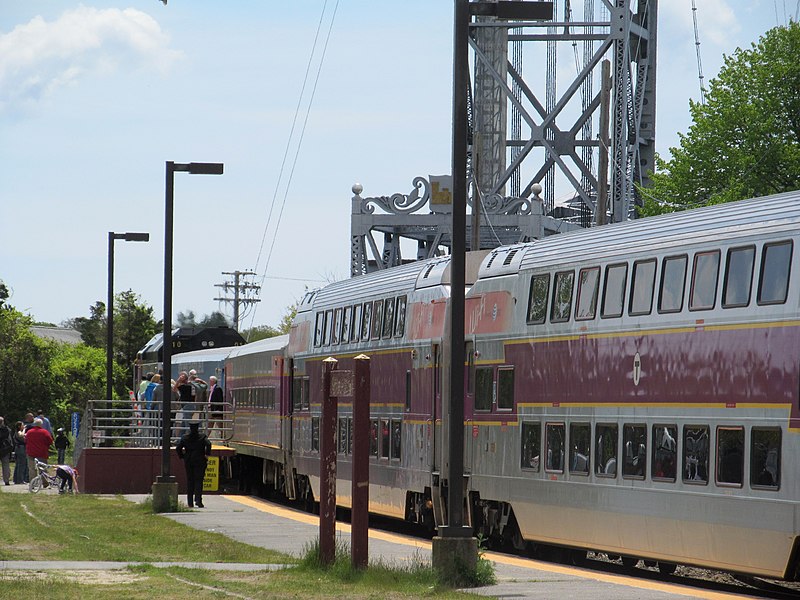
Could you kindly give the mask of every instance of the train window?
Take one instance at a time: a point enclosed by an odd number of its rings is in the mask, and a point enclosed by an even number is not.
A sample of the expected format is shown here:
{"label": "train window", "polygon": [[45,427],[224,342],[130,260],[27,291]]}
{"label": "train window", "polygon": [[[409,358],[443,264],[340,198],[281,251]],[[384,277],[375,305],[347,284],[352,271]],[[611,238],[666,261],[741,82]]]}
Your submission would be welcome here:
{"label": "train window", "polygon": [[652,309],[653,293],[655,279],[656,263],[655,258],[642,261],[634,262],[633,269],[629,309],[629,315],[649,315]]}
{"label": "train window", "polygon": [[748,306],[750,301],[755,253],[755,246],[740,248],[733,248],[728,251],[724,279],[722,303],[723,308],[744,307]]}
{"label": "train window", "polygon": [[627,264],[619,264],[606,266],[601,317],[606,318],[621,317],[623,310],[625,289],[627,281]]}
{"label": "train window", "polygon": [[391,459],[400,460],[401,456],[402,432],[402,422],[398,419],[393,419],[391,422]]}
{"label": "train window", "polygon": [[265,408],[271,410],[275,410],[276,398],[276,387],[267,387],[265,390]]}
{"label": "train window", "polygon": [[320,311],[316,313],[315,327],[314,342],[314,347],[319,347],[322,345],[324,328],[324,313]]}
{"label": "train window", "polygon": [[617,456],[618,426],[615,424],[598,424],[595,428],[596,462],[595,463],[595,475],[602,477],[616,477],[617,469]]}
{"label": "train window", "polygon": [[501,410],[512,410],[514,407],[514,367],[503,367],[498,369],[497,380],[497,408]]}
{"label": "train window", "polygon": [[716,483],[721,485],[741,487],[743,482],[744,462],[744,427],[717,427],[717,456]]}
{"label": "train window", "polygon": [[582,269],[579,273],[578,289],[576,307],[576,320],[587,320],[594,319],[596,313],[597,301],[599,286],[599,276],[600,270],[598,266],[593,268]]}
{"label": "train window", "polygon": [[382,332],[382,337],[387,338],[391,337],[393,333],[395,313],[395,298],[389,298],[385,300],[384,316]]}
{"label": "train window", "polygon": [[338,308],[334,310],[333,324],[332,335],[331,339],[331,343],[335,345],[338,344],[341,338],[342,324],[342,308]]}
{"label": "train window", "polygon": [[570,454],[570,469],[571,473],[588,475],[590,467],[591,430],[589,423],[572,423],[569,430]]}
{"label": "train window", "polygon": [[707,426],[685,426],[683,432],[683,481],[687,483],[696,484],[707,484],[708,480],[709,452],[709,430]]}
{"label": "train window", "polygon": [[372,419],[370,422],[370,448],[369,452],[371,456],[378,456],[379,444],[379,421],[376,419]]}
{"label": "train window", "polygon": [[343,417],[338,418],[337,441],[337,454],[346,454],[348,447],[347,423],[347,419]]}
{"label": "train window", "polygon": [[545,470],[555,472],[564,472],[565,426],[563,423],[548,423],[546,426],[546,437],[545,442],[547,451],[546,452]]}
{"label": "train window", "polygon": [[352,455],[353,441],[353,421],[352,417],[347,417],[347,449],[348,447],[347,453]]}
{"label": "train window", "polygon": [[709,252],[699,252],[695,254],[689,305],[689,310],[706,310],[713,309],[715,305],[719,269],[720,251],[711,251]]}
{"label": "train window", "polygon": [[764,244],[761,265],[761,272],[758,295],[758,305],[779,304],[786,301],[792,252],[792,241],[773,244]]}
{"label": "train window", "polygon": [[465,342],[465,352],[467,359],[467,371],[466,392],[472,396],[474,393],[475,367],[475,355],[473,342]]}
{"label": "train window", "polygon": [[311,424],[311,451],[319,452],[320,448],[320,417],[312,417]]}
{"label": "train window", "polygon": [[369,340],[370,336],[371,328],[372,306],[372,302],[367,302],[363,304],[363,316],[361,324],[361,339],[365,341]]}
{"label": "train window", "polygon": [[292,401],[293,409],[297,411],[301,410],[302,406],[302,377],[294,377],[292,381]]}
{"label": "train window", "polygon": [[411,371],[407,369],[406,373],[405,384],[406,388],[405,391],[405,407],[406,411],[410,410],[411,406]]}
{"label": "train window", "polygon": [[632,424],[625,424],[623,427],[623,463],[622,474],[624,478],[644,478],[646,473],[647,441],[647,429],[645,425]]}
{"label": "train window", "polygon": [[407,297],[404,295],[398,297],[397,300],[396,312],[395,329],[394,335],[397,337],[402,337],[405,332],[405,325],[406,311]]}
{"label": "train window", "polygon": [[557,272],[554,279],[553,297],[550,320],[554,323],[568,321],[571,313],[574,279],[574,271]]}
{"label": "train window", "polygon": [[347,306],[343,308],[342,321],[341,343],[346,343],[351,340],[352,313],[353,309],[352,306]]}
{"label": "train window", "polygon": [[529,469],[539,473],[540,465],[541,424],[537,422],[523,422],[521,430],[521,469]]}
{"label": "train window", "polygon": [[528,324],[539,324],[544,323],[547,313],[547,306],[550,275],[547,274],[543,275],[538,275],[533,277],[531,283],[529,298],[527,321]]}
{"label": "train window", "polygon": [[750,476],[751,487],[777,490],[780,485],[781,457],[781,430],[777,428],[752,428],[751,433],[750,462],[751,469]]}
{"label": "train window", "polygon": [[310,378],[305,376],[302,380],[302,389],[301,408],[304,410],[310,410]]}
{"label": "train window", "polygon": [[389,459],[390,454],[390,421],[386,419],[381,419],[381,457]]}
{"label": "train window", "polygon": [[683,307],[683,301],[685,286],[687,260],[687,256],[668,257],[663,260],[659,295],[658,308],[658,313],[665,313],[680,312]]}
{"label": "train window", "polygon": [[488,411],[492,409],[494,385],[493,376],[493,367],[476,368],[475,381],[475,390],[474,403],[476,411]]}
{"label": "train window", "polygon": [[363,311],[363,307],[360,303],[353,306],[353,316],[351,329],[350,336],[350,341],[354,342],[358,341],[361,333],[361,323]]}
{"label": "train window", "polygon": [[323,345],[330,345],[331,341],[333,325],[333,310],[326,310],[325,313],[324,328],[324,332]]}
{"label": "train window", "polygon": [[654,425],[652,442],[653,446],[651,475],[653,479],[675,481],[677,473],[677,426],[673,425]]}
{"label": "train window", "polygon": [[371,339],[379,339],[381,335],[383,320],[383,314],[384,300],[376,300],[373,304],[373,313],[371,335]]}

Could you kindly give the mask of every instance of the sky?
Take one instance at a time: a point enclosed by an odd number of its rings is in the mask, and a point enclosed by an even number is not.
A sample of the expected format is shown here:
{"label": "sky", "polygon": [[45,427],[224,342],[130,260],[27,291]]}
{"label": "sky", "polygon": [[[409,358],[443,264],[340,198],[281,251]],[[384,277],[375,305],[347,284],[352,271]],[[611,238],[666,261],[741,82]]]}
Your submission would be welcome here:
{"label": "sky", "polygon": [[[107,298],[108,232],[150,232],[150,243],[115,242],[114,291],[134,290],[159,318],[163,315],[165,162],[224,162],[224,176],[175,174],[173,309],[202,316],[220,309],[232,316],[231,306],[217,302],[225,272],[256,270],[262,298],[241,325],[277,325],[287,309],[309,289],[349,276],[351,187],[356,181],[364,185],[363,197],[410,192],[413,177],[450,172],[452,81],[452,1],[410,0],[398,3],[357,0],[298,0],[294,2],[153,0],[0,0],[0,279],[12,290],[11,304],[39,321],[55,323],[89,314],[89,306]],[[689,127],[689,99],[700,99],[690,0],[659,2],[656,147],[663,157]],[[755,42],[768,29],[798,16],[800,1],[696,0],[703,70],[707,82],[717,74],[725,55]]]}

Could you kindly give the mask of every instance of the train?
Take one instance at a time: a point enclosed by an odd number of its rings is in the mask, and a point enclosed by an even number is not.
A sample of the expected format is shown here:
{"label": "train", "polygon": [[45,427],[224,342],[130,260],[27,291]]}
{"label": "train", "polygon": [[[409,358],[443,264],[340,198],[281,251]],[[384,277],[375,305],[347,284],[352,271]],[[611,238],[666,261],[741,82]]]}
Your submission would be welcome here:
{"label": "train", "polygon": [[[797,580],[800,575],[800,489],[795,462],[800,454],[800,279],[794,275],[794,244],[800,241],[800,192],[792,192],[549,236],[544,239],[468,254],[465,306],[464,485],[466,523],[486,541],[518,548],[554,548],[580,558],[590,551],[621,557],[627,565],[643,560],[670,574],[680,563],[774,579]],[[436,257],[336,282],[304,295],[288,335],[232,348],[224,361],[226,399],[233,408],[231,439],[240,483],[255,494],[282,494],[312,507],[318,501],[323,359],[335,357],[341,369],[351,369],[358,354],[371,358],[369,511],[433,529],[446,522],[447,399],[443,399],[450,283],[450,257]],[[349,507],[352,436],[352,401],[339,400],[337,439],[337,504]]]}

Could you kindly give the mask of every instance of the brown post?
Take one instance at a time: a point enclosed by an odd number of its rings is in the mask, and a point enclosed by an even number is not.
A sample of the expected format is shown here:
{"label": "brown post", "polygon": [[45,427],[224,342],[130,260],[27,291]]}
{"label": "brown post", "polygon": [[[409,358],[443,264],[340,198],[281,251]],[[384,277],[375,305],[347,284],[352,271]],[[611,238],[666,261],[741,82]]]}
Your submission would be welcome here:
{"label": "brown post", "polygon": [[324,565],[331,565],[335,560],[336,487],[336,430],[338,414],[338,399],[331,395],[331,374],[338,362],[335,358],[330,357],[323,360],[323,381],[322,420],[320,430],[320,509],[319,534],[320,561]]}
{"label": "brown post", "polygon": [[369,486],[370,404],[370,358],[362,354],[354,358],[354,379],[353,418],[352,478],[351,543],[351,560],[353,568],[362,569],[368,567],[368,520]]}

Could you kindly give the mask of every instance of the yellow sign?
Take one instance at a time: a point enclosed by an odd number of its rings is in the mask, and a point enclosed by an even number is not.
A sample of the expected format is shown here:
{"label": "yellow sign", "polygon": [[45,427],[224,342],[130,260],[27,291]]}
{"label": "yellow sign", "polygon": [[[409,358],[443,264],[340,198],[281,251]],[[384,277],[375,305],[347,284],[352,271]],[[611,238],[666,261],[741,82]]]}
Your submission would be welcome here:
{"label": "yellow sign", "polygon": [[208,461],[203,481],[203,492],[211,492],[218,491],[219,485],[219,457],[213,456],[208,458]]}

